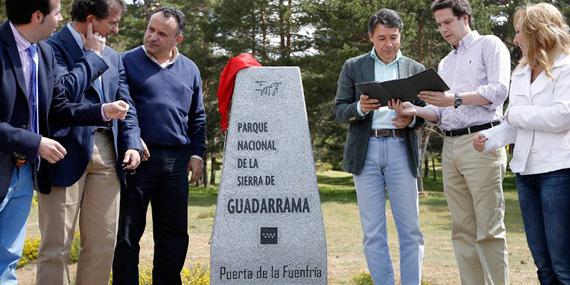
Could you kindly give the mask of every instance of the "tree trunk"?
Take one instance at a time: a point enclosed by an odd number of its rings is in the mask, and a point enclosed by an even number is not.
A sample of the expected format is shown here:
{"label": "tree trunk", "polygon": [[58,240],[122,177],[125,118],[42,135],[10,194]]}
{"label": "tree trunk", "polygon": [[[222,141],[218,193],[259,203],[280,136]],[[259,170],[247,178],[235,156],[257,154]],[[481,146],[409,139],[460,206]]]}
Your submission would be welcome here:
{"label": "tree trunk", "polygon": [[432,168],[433,176],[433,180],[435,181],[437,177],[436,173],[435,158],[434,156],[431,157],[432,163]]}
{"label": "tree trunk", "polygon": [[[433,126],[427,126],[423,128],[422,129],[421,134],[420,157],[420,167],[423,167],[426,159],[427,153],[427,147],[429,143],[430,137],[433,130]],[[418,183],[419,191],[422,192],[424,191],[423,187],[423,183]],[[421,168],[419,172],[419,173],[423,173]]]}
{"label": "tree trunk", "polygon": [[216,185],[216,170],[217,166],[216,155],[217,154],[213,153],[211,155],[211,163],[210,184],[212,185]]}
{"label": "tree trunk", "polygon": [[203,164],[203,168],[202,175],[203,185],[205,188],[209,187],[209,182],[207,168],[207,164],[208,158],[207,160],[208,154],[207,152],[204,158]]}
{"label": "tree trunk", "polygon": [[423,168],[424,166],[424,173],[423,177],[428,177],[429,175],[429,161],[428,159],[424,159]]}

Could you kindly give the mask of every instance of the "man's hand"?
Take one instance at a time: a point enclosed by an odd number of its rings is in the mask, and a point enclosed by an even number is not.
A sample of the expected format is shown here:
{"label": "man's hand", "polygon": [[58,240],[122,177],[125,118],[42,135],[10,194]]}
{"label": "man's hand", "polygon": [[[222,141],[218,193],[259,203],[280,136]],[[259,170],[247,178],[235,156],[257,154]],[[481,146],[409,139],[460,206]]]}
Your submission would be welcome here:
{"label": "man's hand", "polygon": [[371,111],[378,110],[381,106],[378,99],[370,98],[366,95],[362,94],[364,95],[360,95],[360,111],[365,114]]}
{"label": "man's hand", "polygon": [[103,109],[105,116],[109,119],[117,119],[124,120],[126,116],[129,106],[127,103],[121,100],[119,100],[112,103],[107,103],[103,104]]}
{"label": "man's hand", "polygon": [[136,150],[130,149],[125,152],[124,159],[122,163],[123,165],[123,169],[129,171],[133,171],[137,168],[141,161],[139,152]]}
{"label": "man's hand", "polygon": [[141,143],[143,148],[143,152],[142,161],[147,161],[150,157],[150,153],[146,144],[142,138],[141,139]]}
{"label": "man's hand", "polygon": [[455,100],[455,96],[453,93],[449,92],[426,91],[421,91],[418,95],[418,98],[422,100],[428,104],[435,105],[433,106],[445,107],[454,106]]}
{"label": "man's hand", "polygon": [[52,164],[54,164],[60,160],[64,158],[67,153],[65,148],[58,142],[54,140],[44,137],[42,137],[39,146],[38,153],[40,157]]}
{"label": "man's hand", "polygon": [[81,38],[83,42],[85,49],[91,50],[98,54],[99,55],[101,55],[105,47],[106,41],[105,37],[101,36],[100,34],[96,32],[94,34],[93,30],[93,26],[91,21],[87,25],[87,33],[84,37],[84,35],[80,33]]}
{"label": "man's hand", "polygon": [[388,103],[388,108],[393,110],[397,112],[398,116],[411,117],[415,116],[416,115],[416,111],[415,107],[412,103],[405,101],[407,102],[402,102],[398,100],[391,99]]}
{"label": "man's hand", "polygon": [[473,139],[473,145],[474,149],[480,152],[484,151],[486,142],[489,139],[484,136],[484,135],[480,133],[476,133]]}
{"label": "man's hand", "polygon": [[392,122],[394,126],[398,129],[402,129],[408,127],[412,121],[413,120],[413,116],[404,116],[399,114],[394,118],[393,117]]}
{"label": "man's hand", "polygon": [[201,160],[197,158],[191,158],[188,164],[188,171],[191,171],[192,173],[191,177],[190,182],[191,183],[198,181],[202,175],[202,160]]}

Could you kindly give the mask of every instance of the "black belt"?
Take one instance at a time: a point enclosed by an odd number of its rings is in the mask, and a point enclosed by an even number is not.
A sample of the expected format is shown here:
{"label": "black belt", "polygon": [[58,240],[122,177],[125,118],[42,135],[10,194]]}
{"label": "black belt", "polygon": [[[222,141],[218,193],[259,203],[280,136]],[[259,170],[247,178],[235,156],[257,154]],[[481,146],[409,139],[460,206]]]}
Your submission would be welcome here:
{"label": "black belt", "polygon": [[400,129],[375,129],[377,130],[372,129],[370,135],[372,137],[378,137],[376,138],[383,137],[401,137],[404,135],[404,131]]}
{"label": "black belt", "polygon": [[492,122],[480,125],[473,126],[461,129],[452,130],[446,131],[443,132],[445,136],[460,136],[474,133],[491,128],[500,124],[500,121],[496,121]]}

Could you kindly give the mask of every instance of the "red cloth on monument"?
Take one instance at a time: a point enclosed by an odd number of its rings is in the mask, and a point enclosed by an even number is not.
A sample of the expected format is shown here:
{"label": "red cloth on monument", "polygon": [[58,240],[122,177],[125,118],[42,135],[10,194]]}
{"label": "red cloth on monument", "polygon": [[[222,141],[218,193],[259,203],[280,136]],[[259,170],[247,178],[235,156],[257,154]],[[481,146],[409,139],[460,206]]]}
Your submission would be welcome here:
{"label": "red cloth on monument", "polygon": [[254,66],[262,66],[250,53],[243,53],[230,59],[222,71],[220,77],[217,96],[218,98],[218,105],[221,116],[221,128],[223,133],[227,132],[228,125],[229,109],[234,90],[235,82],[237,73],[242,69]]}

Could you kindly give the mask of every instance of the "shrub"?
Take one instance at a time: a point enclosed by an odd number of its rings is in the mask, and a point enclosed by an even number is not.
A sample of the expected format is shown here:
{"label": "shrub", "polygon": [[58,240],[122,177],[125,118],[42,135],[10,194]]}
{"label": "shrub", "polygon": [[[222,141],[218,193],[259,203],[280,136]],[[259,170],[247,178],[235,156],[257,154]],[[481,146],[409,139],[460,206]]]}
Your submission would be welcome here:
{"label": "shrub", "polygon": [[18,263],[17,268],[23,267],[31,262],[37,260],[39,247],[40,243],[40,239],[38,238],[33,238],[25,240],[22,255]]}
{"label": "shrub", "polygon": [[68,263],[69,264],[74,264],[78,262],[79,257],[79,253],[81,245],[80,233],[79,232],[75,232],[73,241],[71,247],[70,253],[70,257]]}
{"label": "shrub", "polygon": [[[373,285],[373,282],[369,273],[367,272],[363,272],[352,276],[352,284],[357,285]],[[423,280],[421,281],[421,285],[429,285],[431,284],[427,281]]]}
{"label": "shrub", "polygon": [[333,165],[329,163],[326,163],[319,161],[315,164],[316,170],[318,172],[322,172],[329,171],[333,169]]}
{"label": "shrub", "polygon": [[370,274],[367,272],[362,272],[352,276],[352,284],[357,285],[373,285],[373,283]]}
{"label": "shrub", "polygon": [[139,285],[152,285],[152,268],[147,266],[143,266],[145,267],[139,267]]}
{"label": "shrub", "polygon": [[186,285],[210,285],[210,272],[208,268],[199,264],[194,265],[189,268],[183,268],[181,275],[182,283]]}
{"label": "shrub", "polygon": [[[210,273],[208,268],[199,264],[194,265],[189,268],[183,268],[181,274],[182,284],[187,285],[210,285]],[[139,269],[139,285],[152,285],[152,268],[149,266],[140,266]]]}
{"label": "shrub", "polygon": [[[37,260],[38,256],[40,242],[40,238],[30,238],[25,240],[22,255],[18,263],[17,268],[20,268],[32,262]],[[68,262],[70,264],[77,263],[79,257],[80,243],[80,233],[76,232],[74,236],[74,240],[73,240],[70,254],[70,258]]]}

